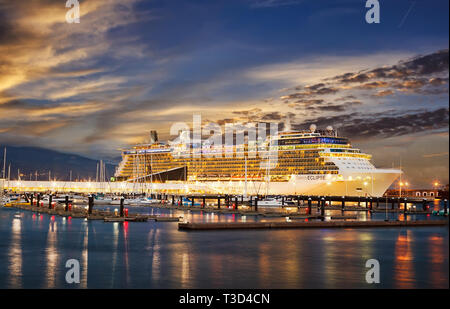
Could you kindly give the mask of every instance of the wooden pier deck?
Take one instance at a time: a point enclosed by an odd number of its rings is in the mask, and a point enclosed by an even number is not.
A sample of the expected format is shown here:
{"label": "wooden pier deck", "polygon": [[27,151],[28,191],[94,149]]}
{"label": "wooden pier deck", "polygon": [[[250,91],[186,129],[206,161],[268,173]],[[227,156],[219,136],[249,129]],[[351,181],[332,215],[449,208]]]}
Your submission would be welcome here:
{"label": "wooden pier deck", "polygon": [[36,206],[32,206],[27,203],[13,203],[8,207],[15,208],[30,211],[38,213],[42,213],[50,215],[55,215],[65,217],[80,218],[84,218],[88,220],[102,220],[105,222],[146,222],[149,220],[153,220],[159,222],[179,222],[181,217],[172,217],[152,215],[134,214],[130,214],[126,216],[117,216],[110,211],[101,210],[97,210],[93,209],[90,214],[86,209],[78,207],[72,208],[66,211],[63,205],[58,205],[53,208],[46,207],[42,206],[38,207]]}
{"label": "wooden pier deck", "polygon": [[321,221],[299,222],[246,222],[224,223],[179,223],[178,226],[180,230],[224,230],[247,229],[281,229],[304,228],[364,228],[387,227],[408,227],[431,226],[448,226],[448,220],[421,220],[419,221]]}

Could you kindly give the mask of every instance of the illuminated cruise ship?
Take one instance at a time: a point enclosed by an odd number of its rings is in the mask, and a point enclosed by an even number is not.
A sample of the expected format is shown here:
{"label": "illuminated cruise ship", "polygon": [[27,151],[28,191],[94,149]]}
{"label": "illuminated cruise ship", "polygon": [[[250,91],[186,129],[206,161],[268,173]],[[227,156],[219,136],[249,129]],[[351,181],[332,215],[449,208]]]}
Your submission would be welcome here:
{"label": "illuminated cruise ship", "polygon": [[186,142],[189,138],[182,139],[190,132],[182,132],[175,142],[164,143],[158,142],[156,131],[151,132],[151,143],[139,145],[122,151],[122,160],[115,173],[116,181],[132,182],[147,186],[156,186],[160,189],[171,188],[170,184],[183,185],[190,193],[216,194],[283,195],[381,196],[402,172],[397,169],[378,169],[371,162],[371,156],[352,146],[348,138],[340,137],[331,126],[324,130],[317,130],[314,124],[308,130],[283,132],[267,137],[264,141],[234,145],[211,146],[203,142],[199,143]]}

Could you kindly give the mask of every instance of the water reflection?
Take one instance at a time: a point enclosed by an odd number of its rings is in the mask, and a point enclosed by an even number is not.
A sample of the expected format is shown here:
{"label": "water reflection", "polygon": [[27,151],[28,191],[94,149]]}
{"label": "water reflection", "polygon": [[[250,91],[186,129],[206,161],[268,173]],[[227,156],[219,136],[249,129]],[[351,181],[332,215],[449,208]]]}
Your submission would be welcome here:
{"label": "water reflection", "polygon": [[414,288],[414,280],[413,255],[411,246],[413,241],[412,233],[409,230],[404,232],[399,233],[395,245],[395,264],[394,262],[395,284],[396,288]]}
{"label": "water reflection", "polygon": [[190,283],[190,261],[189,254],[185,252],[183,254],[182,252],[181,271],[181,288],[188,288],[188,287]]}
{"label": "water reflection", "polygon": [[[391,288],[425,287],[440,288],[448,287],[448,227],[398,228],[272,230],[218,231],[196,232],[179,231],[176,223],[149,222],[145,223],[107,223],[96,221],[86,221],[76,218],[64,220],[46,215],[33,216],[32,214],[17,216],[15,212],[0,209],[0,241],[8,249],[0,252],[0,272],[8,275],[0,276],[0,288],[11,287],[33,288],[54,287],[58,288],[71,287],[64,282],[66,258],[78,258],[81,265],[81,284],[76,287],[87,288],[121,288],[126,287],[151,288],[373,288],[365,282],[365,262],[371,258],[379,259],[382,268],[381,284],[376,287]],[[233,220],[243,220],[242,216],[202,212],[189,212],[190,218],[211,222]],[[173,210],[174,216],[188,212]],[[247,220],[261,220],[248,215]],[[385,217],[383,213],[373,216]]]}
{"label": "water reflection", "polygon": [[430,258],[428,263],[431,268],[429,274],[430,280],[433,287],[448,287],[448,277],[444,274],[448,273],[448,268],[446,269],[442,266],[449,265],[445,263],[444,249],[448,243],[446,245],[444,242],[444,238],[440,235],[434,234],[429,237],[428,245],[429,253]]}
{"label": "water reflection", "polygon": [[9,259],[9,275],[10,281],[9,286],[12,288],[21,288],[22,286],[21,277],[22,279],[22,253],[21,232],[22,228],[20,215],[16,215],[12,221],[12,225],[11,232],[12,232],[11,243],[8,253]]}
{"label": "water reflection", "polygon": [[125,273],[126,282],[126,286],[129,286],[130,282],[130,272],[129,257],[129,253],[128,236],[129,222],[125,221],[122,225],[123,226],[124,246],[123,253],[124,253]]}
{"label": "water reflection", "polygon": [[[259,280],[259,286],[264,287],[269,287],[270,285],[270,278],[271,280],[270,271],[271,267],[270,254],[270,247],[268,243],[261,243],[259,246],[258,258]],[[277,261],[272,261],[275,262]]]}
{"label": "water reflection", "polygon": [[[48,288],[56,288],[56,279],[59,255],[59,249],[57,246],[57,232],[58,226],[56,221],[50,220],[47,236],[46,255],[46,264],[47,268],[46,273],[46,282]],[[41,217],[42,219],[42,214]]]}
{"label": "water reflection", "polygon": [[160,249],[161,249],[160,245],[159,236],[160,230],[158,229],[151,229],[148,236],[148,248],[150,249],[151,255],[151,281],[154,286],[157,286],[160,279],[161,264]]}
{"label": "water reflection", "polygon": [[119,241],[119,223],[114,221],[113,226],[113,248],[112,267],[111,283],[111,287],[112,289],[115,285],[116,271],[117,265],[117,256],[119,251],[118,247]]}
{"label": "water reflection", "polygon": [[85,221],[85,230],[83,242],[82,257],[81,278],[80,283],[82,288],[87,288],[88,282],[88,253],[89,233],[89,225],[87,221]]}

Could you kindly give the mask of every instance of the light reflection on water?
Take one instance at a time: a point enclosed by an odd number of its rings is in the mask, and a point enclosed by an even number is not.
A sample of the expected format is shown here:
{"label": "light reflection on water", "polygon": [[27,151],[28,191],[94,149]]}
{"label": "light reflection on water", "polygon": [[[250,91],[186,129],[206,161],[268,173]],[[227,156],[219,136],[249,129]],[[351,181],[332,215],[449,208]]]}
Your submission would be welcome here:
{"label": "light reflection on water", "polygon": [[[73,288],[266,288],[371,288],[375,287],[392,288],[448,288],[448,227],[353,229],[265,230],[190,232],[177,230],[177,223],[170,222],[126,223],[108,223],[71,218],[53,217],[8,209],[0,209],[0,288]],[[146,208],[144,213],[182,215],[189,221],[213,222],[242,220],[241,216]],[[65,283],[65,262],[71,258],[79,259],[81,268],[81,282],[77,287]],[[379,259],[381,267],[381,284],[377,286],[369,285],[365,282],[365,262],[372,258]],[[284,219],[247,216],[246,221]],[[366,216],[365,212],[354,212],[359,216]],[[385,214],[372,214],[382,219]]]}
{"label": "light reflection on water", "polygon": [[49,288],[56,288],[57,271],[56,269],[58,266],[59,249],[57,247],[57,242],[58,230],[57,225],[58,223],[54,221],[54,216],[52,216],[48,225],[47,239],[46,250],[46,268],[47,266],[46,274],[47,278],[46,279],[47,284],[46,287]]}
{"label": "light reflection on water", "polygon": [[10,246],[8,253],[9,262],[8,265],[10,276],[10,282],[9,286],[13,288],[18,287],[19,289],[22,285],[21,279],[22,277],[22,255],[21,232],[21,219],[19,215],[15,215],[12,220],[12,224],[11,233],[12,231]]}

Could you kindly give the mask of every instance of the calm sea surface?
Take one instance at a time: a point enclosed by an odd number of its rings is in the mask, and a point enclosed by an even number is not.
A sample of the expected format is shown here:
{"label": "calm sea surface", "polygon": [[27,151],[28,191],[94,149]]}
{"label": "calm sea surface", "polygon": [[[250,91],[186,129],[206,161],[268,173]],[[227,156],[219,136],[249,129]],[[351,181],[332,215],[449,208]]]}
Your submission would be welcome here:
{"label": "calm sea surface", "polygon": [[[392,228],[343,229],[252,230],[232,231],[179,231],[175,222],[113,223],[65,218],[0,207],[0,288],[339,288],[449,288],[449,244],[448,227]],[[192,222],[285,220],[280,218],[243,217],[235,215],[222,215],[163,209],[130,207],[130,211],[145,213],[183,216],[185,220]],[[366,269],[365,262],[369,259],[376,259],[380,262],[381,284],[367,284],[365,280]],[[65,277],[68,269],[65,265],[68,259],[78,259],[81,269],[81,284],[66,284]],[[418,215],[411,219],[437,219],[432,216]],[[384,220],[385,214],[379,213],[370,219]],[[354,213],[364,220],[367,216],[364,212]],[[389,218],[394,219],[396,215],[390,214]]]}

